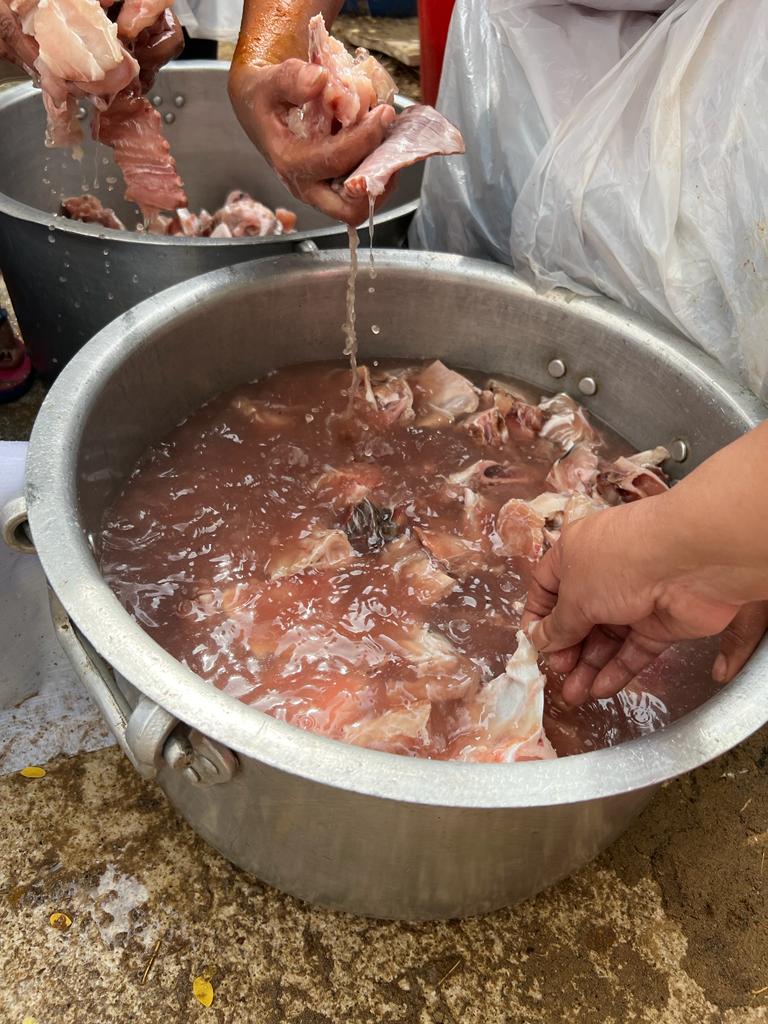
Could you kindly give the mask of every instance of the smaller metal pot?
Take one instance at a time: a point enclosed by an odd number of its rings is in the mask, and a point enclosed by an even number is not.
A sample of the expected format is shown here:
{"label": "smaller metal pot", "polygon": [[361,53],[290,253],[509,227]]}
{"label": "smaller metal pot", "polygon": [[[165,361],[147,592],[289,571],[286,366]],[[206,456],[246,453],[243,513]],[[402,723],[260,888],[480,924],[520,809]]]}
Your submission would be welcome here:
{"label": "smaller metal pot", "polygon": [[[122,199],[124,183],[108,148],[86,139],[82,163],[74,161],[68,153],[44,148],[45,116],[40,92],[29,83],[0,91],[0,156],[0,265],[34,368],[51,381],[87,340],[118,315],[165,288],[214,269],[263,257],[292,253],[309,241],[324,249],[347,246],[346,227],[294,199],[240,128],[227,96],[228,63],[214,61],[173,62],[163,69],[148,97],[164,117],[164,129],[188,191],[190,208],[216,210],[230,190],[241,187],[270,207],[283,206],[298,212],[298,232],[278,237],[227,239],[163,237],[111,230],[54,216],[62,197],[92,191],[128,225],[136,224],[136,209]],[[405,241],[409,224],[418,204],[423,165],[403,170],[388,205],[375,218],[376,245],[399,248]],[[411,99],[396,97],[398,110],[412,104]],[[368,229],[361,230],[361,244],[368,244]]]}

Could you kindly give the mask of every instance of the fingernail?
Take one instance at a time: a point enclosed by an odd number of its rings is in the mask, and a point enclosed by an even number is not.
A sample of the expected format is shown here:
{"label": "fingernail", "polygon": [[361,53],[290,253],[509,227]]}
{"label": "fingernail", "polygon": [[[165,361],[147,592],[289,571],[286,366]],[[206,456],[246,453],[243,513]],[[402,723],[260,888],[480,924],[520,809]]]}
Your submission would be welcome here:
{"label": "fingernail", "polygon": [[306,66],[300,71],[301,87],[308,89],[312,88],[318,81],[320,76],[324,74],[323,68],[317,65],[312,64]]}
{"label": "fingernail", "polygon": [[726,681],[727,667],[727,660],[724,654],[722,653],[717,656],[713,665],[712,674],[713,680],[718,683],[723,683]]}
{"label": "fingernail", "polygon": [[389,127],[394,121],[397,115],[395,109],[387,104],[384,107],[382,114],[380,116],[381,121],[385,127]]}

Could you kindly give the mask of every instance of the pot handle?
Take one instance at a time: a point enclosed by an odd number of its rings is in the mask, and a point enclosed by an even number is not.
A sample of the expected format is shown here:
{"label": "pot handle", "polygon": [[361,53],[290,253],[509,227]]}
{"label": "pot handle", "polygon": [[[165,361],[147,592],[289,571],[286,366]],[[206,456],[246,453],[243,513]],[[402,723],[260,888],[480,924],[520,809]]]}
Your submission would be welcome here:
{"label": "pot handle", "polygon": [[310,239],[305,239],[295,244],[294,248],[296,252],[311,255],[318,254],[320,250],[316,243]]}
{"label": "pot handle", "polygon": [[22,495],[6,502],[0,511],[0,535],[7,546],[19,553],[32,554],[35,550],[29,529],[26,501]]}
{"label": "pot handle", "polygon": [[159,705],[142,695],[135,707],[131,706],[120,689],[113,671],[76,627],[53,590],[49,590],[51,612],[57,637],[79,679],[97,706],[122,750],[142,777],[154,780],[163,764],[179,772],[194,786],[208,786],[229,781],[238,769],[239,763],[233,752],[195,730],[188,727]]}

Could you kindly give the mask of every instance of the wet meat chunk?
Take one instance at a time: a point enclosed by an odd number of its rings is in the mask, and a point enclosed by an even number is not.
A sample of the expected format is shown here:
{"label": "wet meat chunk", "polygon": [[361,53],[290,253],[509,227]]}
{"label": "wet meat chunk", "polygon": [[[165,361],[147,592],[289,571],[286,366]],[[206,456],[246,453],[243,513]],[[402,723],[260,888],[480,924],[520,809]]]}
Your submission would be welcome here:
{"label": "wet meat chunk", "polygon": [[459,130],[431,106],[416,105],[405,109],[397,118],[384,141],[344,182],[344,190],[352,196],[366,195],[376,198],[384,193],[392,178],[398,171],[433,156],[465,153],[464,141]]}
{"label": "wet meat chunk", "polygon": [[121,230],[125,227],[113,210],[104,206],[98,198],[92,195],[87,194],[80,196],[72,197],[62,200],[61,211],[65,217],[87,223],[92,223],[117,230]]}

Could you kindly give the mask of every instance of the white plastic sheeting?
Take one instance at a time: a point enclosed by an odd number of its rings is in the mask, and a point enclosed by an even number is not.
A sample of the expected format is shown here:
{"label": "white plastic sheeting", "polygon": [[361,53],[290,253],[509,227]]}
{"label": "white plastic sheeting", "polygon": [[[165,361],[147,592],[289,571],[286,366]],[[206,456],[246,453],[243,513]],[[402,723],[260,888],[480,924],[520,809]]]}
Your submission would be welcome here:
{"label": "white plastic sheeting", "polygon": [[542,289],[561,285],[583,294],[601,292],[687,335],[764,398],[768,398],[768,218],[765,183],[768,179],[768,121],[763,112],[768,89],[768,5],[762,0],[678,0],[674,5],[636,0],[593,0],[581,6],[558,0],[457,0],[448,42],[438,107],[464,132],[468,155],[428,163],[421,208],[411,241],[422,247],[490,258],[510,264]]}

